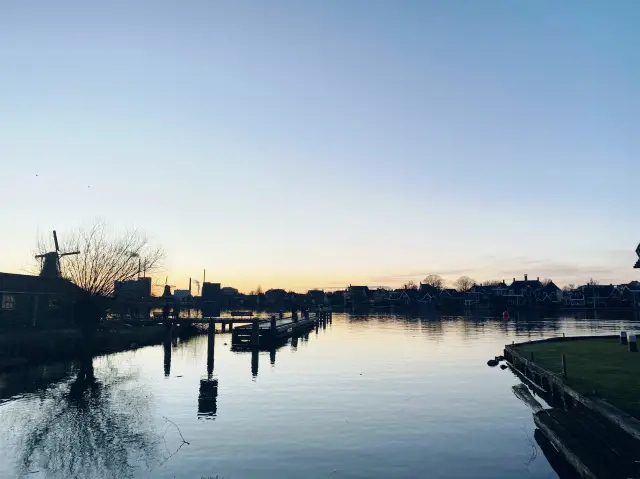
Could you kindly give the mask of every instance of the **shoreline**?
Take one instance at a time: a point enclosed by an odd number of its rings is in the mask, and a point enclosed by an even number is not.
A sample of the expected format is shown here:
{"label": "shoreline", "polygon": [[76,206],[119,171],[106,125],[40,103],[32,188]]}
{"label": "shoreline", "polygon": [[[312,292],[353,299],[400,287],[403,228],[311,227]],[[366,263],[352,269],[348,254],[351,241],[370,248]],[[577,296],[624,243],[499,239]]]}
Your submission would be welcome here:
{"label": "shoreline", "polygon": [[[162,325],[102,328],[94,333],[89,337],[85,336],[79,328],[71,328],[59,330],[46,330],[11,332],[0,334],[0,372],[47,363],[76,359],[89,353],[93,356],[102,355],[136,349],[147,346],[162,344],[168,338],[166,327]],[[207,332],[189,325],[182,325],[173,329],[173,336],[184,338],[195,336]]]}

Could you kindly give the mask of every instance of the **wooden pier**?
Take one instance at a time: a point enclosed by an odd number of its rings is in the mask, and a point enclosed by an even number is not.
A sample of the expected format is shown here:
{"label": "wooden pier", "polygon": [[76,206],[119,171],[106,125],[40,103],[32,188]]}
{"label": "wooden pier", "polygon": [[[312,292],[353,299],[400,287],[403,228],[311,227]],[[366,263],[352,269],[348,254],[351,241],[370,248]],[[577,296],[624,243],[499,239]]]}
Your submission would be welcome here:
{"label": "wooden pier", "polygon": [[232,337],[232,344],[238,346],[267,347],[283,340],[311,329],[319,323],[331,322],[333,314],[329,311],[318,311],[299,318],[297,316],[281,317],[273,316],[265,321],[260,321],[254,320],[252,324],[238,327],[233,330]]}
{"label": "wooden pier", "polygon": [[[166,326],[167,334],[164,345],[164,368],[165,376],[169,376],[171,367],[171,347],[174,326],[191,324],[200,325],[209,325],[206,331],[208,336],[207,349],[207,372],[209,377],[212,373],[214,366],[214,354],[216,331],[216,324],[222,324],[222,334],[228,325],[232,336],[232,348],[238,350],[252,350],[252,373],[256,377],[258,366],[258,350],[269,350],[271,362],[275,364],[275,348],[285,343],[288,338],[292,337],[295,345],[299,336],[304,336],[311,329],[320,327],[327,328],[327,323],[332,324],[332,310],[319,308],[316,312],[303,314],[300,318],[296,314],[285,316],[281,314],[268,318],[243,315],[227,317],[193,318],[173,318],[175,317],[147,319],[140,318],[106,321],[105,324],[155,325],[161,324]],[[233,329],[233,325],[241,325]]]}

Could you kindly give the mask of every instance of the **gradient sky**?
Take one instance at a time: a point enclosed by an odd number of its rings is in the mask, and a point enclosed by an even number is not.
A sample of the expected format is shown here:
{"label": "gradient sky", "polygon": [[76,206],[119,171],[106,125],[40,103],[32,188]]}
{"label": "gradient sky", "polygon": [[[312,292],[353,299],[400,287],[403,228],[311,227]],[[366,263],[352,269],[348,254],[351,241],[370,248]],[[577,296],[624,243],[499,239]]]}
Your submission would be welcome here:
{"label": "gradient sky", "polygon": [[584,281],[591,275],[606,283],[636,279],[634,250],[640,238],[638,183],[640,175],[640,2],[522,1],[232,1],[3,1],[0,7],[0,203],[2,211],[0,270],[19,272],[29,265],[36,233],[57,228],[59,236],[99,216],[116,228],[139,227],[166,249],[169,283],[184,287],[189,276],[202,276],[244,289],[280,287],[302,289],[363,283],[395,286],[435,271],[450,279],[467,273],[475,279],[550,276],[561,284]]}

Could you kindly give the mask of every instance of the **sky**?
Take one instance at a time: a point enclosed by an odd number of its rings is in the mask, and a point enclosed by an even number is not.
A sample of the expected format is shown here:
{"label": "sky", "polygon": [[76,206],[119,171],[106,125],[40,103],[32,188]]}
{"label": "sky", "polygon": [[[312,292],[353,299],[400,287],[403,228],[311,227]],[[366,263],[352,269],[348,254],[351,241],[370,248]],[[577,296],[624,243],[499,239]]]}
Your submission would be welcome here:
{"label": "sky", "polygon": [[165,272],[170,284],[186,288],[190,276],[219,282],[245,290],[275,287],[300,290],[361,284],[395,286],[438,272],[449,281],[466,274],[477,280],[548,276],[559,284],[580,283],[592,276],[607,284],[640,279],[634,251],[640,239],[638,183],[640,179],[640,2],[633,0],[612,2],[487,0],[482,2],[353,0],[303,1],[86,1],[4,0],[0,6],[0,204],[2,208],[0,271],[22,272],[31,265],[36,234],[56,229],[60,237],[99,218],[116,230],[138,227],[166,250]]}

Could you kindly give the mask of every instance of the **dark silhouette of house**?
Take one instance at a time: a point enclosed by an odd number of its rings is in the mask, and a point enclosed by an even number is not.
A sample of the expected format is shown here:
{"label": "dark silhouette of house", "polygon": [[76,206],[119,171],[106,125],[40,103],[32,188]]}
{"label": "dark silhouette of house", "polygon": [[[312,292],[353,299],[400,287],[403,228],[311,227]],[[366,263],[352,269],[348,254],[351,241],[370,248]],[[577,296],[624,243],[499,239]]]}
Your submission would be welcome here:
{"label": "dark silhouette of house", "polygon": [[370,300],[372,296],[370,289],[366,286],[354,286],[350,285],[345,294],[345,302],[350,305],[365,304],[369,304]]}
{"label": "dark silhouette of house", "polygon": [[73,314],[75,301],[87,294],[83,290],[66,279],[6,273],[0,273],[0,327],[13,328],[38,327],[59,327],[72,324],[74,319]]}
{"label": "dark silhouette of house", "polygon": [[517,280],[514,278],[509,288],[506,296],[508,304],[512,306],[530,306],[535,304],[541,296],[543,288],[543,285],[538,278],[535,280],[529,280],[527,274],[524,275],[524,280]]}

